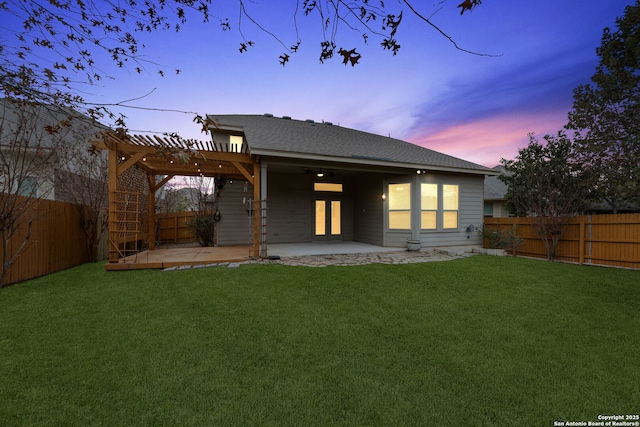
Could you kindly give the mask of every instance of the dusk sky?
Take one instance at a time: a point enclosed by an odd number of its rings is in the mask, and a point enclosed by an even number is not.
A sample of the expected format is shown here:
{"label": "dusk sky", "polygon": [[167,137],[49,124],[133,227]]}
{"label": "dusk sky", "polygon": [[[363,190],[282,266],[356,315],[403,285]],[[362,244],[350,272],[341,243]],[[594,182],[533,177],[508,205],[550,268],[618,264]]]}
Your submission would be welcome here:
{"label": "dusk sky", "polygon": [[[347,127],[401,139],[489,167],[497,165],[502,157],[512,159],[528,142],[528,133],[533,132],[540,136],[560,130],[566,122],[574,87],[589,82],[598,60],[595,50],[599,45],[604,27],[612,27],[632,0],[539,1],[512,0],[508,1],[486,0],[471,12],[460,16],[456,1],[434,1],[419,8],[426,17],[443,8],[431,19],[462,47],[475,52],[502,56],[492,57],[472,55],[458,50],[445,38],[413,16],[405,15],[397,35],[401,48],[396,57],[380,48],[378,40],[371,38],[368,47],[359,43],[359,37],[343,26],[338,36],[338,46],[357,47],[363,57],[355,67],[343,65],[339,56],[324,64],[318,63],[320,33],[316,20],[300,16],[297,20],[303,43],[284,68],[278,63],[278,56],[285,52],[284,47],[245,19],[242,28],[247,39],[256,43],[241,55],[238,50],[242,39],[237,32],[221,32],[216,23],[203,25],[194,17],[179,34],[171,31],[156,33],[146,40],[145,58],[166,67],[166,77],[160,77],[152,65],[140,75],[131,70],[111,72],[114,80],[104,80],[101,87],[90,88],[85,98],[98,102],[113,103],[149,95],[130,104],[135,106],[209,114],[271,114],[305,120],[328,121]],[[208,139],[192,121],[193,114],[123,109],[130,131],[178,132],[185,138]],[[278,34],[287,47],[295,42],[293,15],[295,2],[256,1],[246,3],[249,12],[268,30]],[[215,10],[219,2],[214,2],[213,14],[232,17],[238,16],[237,2],[227,2],[227,11]]]}

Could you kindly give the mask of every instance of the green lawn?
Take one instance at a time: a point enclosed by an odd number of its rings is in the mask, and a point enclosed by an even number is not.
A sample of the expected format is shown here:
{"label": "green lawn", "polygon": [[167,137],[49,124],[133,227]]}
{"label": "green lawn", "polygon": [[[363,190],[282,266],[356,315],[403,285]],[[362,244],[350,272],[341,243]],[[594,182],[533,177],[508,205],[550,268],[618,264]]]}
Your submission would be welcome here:
{"label": "green lawn", "polygon": [[640,272],[570,265],[506,257],[478,256],[454,261],[419,264],[316,268],[246,265],[236,269],[215,268],[168,272],[153,271],[105,272],[103,263],[87,265],[0,290],[0,425],[128,426],[251,425],[500,425],[552,426],[555,420],[596,421],[598,415],[640,413]]}

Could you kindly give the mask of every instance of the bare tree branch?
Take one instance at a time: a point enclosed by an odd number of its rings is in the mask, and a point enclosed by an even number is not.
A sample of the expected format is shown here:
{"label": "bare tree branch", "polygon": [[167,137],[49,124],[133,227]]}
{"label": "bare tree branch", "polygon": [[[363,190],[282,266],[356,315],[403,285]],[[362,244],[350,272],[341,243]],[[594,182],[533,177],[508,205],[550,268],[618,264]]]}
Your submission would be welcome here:
{"label": "bare tree branch", "polygon": [[[503,54],[488,54],[471,51],[463,48],[458,45],[453,38],[446,33],[439,27],[433,23],[430,19],[431,17],[427,18],[417,11],[407,0],[403,0],[403,1],[415,15],[433,28],[452,43],[456,49],[474,55],[478,56],[493,57],[499,57]],[[434,14],[438,12],[436,11]]]}

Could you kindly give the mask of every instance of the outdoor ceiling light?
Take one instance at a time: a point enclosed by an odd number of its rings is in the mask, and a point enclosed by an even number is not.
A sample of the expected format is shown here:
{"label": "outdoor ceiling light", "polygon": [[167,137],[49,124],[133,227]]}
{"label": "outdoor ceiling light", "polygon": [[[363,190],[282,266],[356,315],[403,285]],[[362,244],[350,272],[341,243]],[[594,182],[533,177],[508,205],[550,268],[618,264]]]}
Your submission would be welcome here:
{"label": "outdoor ceiling light", "polygon": [[320,169],[317,173],[317,177],[321,178],[324,176],[324,172],[323,174],[322,169]]}

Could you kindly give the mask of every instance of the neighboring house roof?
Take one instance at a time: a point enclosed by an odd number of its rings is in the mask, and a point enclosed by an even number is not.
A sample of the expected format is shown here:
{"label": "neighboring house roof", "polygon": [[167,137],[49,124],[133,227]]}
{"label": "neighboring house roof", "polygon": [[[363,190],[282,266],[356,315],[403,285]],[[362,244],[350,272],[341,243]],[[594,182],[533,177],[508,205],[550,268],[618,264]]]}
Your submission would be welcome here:
{"label": "neighboring house roof", "polygon": [[[507,190],[507,186],[504,182],[500,180],[498,176],[486,176],[484,183],[484,200],[504,200]],[[499,173],[504,173],[505,171],[503,166],[499,165],[491,169]]]}
{"label": "neighboring house roof", "polygon": [[243,132],[251,154],[292,158],[337,161],[349,163],[414,168],[427,168],[432,170],[473,173],[487,175],[493,174],[491,170],[483,166],[400,140],[343,127],[327,122],[321,122],[294,120],[287,117],[280,118],[269,115],[208,115],[213,124],[208,127],[213,131]]}

